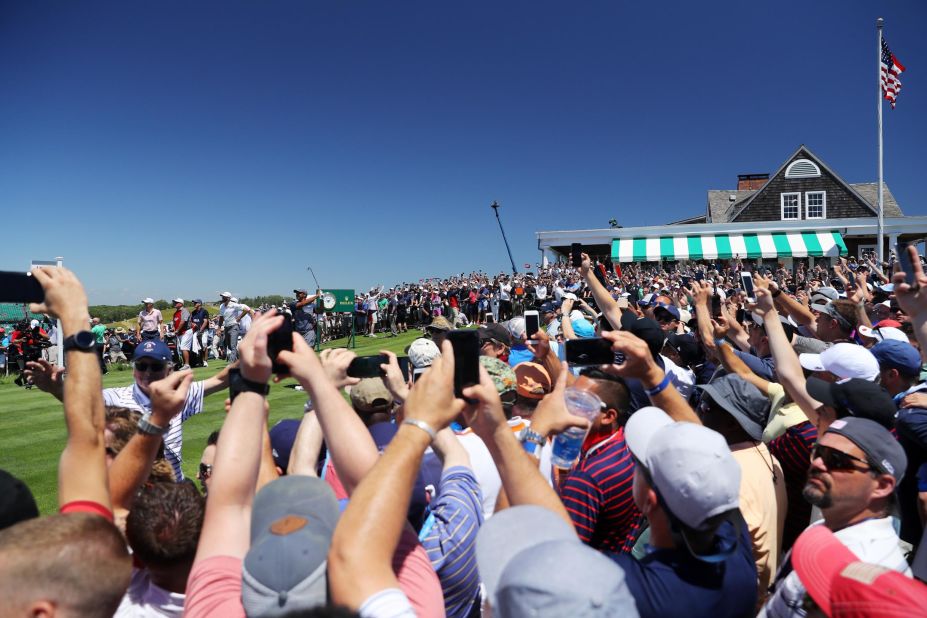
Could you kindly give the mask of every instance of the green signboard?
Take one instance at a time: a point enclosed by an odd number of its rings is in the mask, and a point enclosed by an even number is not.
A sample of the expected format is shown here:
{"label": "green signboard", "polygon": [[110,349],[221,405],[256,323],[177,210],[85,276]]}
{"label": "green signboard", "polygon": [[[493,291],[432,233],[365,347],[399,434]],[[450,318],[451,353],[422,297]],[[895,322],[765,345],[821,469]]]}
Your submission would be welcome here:
{"label": "green signboard", "polygon": [[323,307],[326,312],[353,312],[355,309],[355,290],[351,289],[332,289],[328,290],[324,290],[322,298],[323,303]]}

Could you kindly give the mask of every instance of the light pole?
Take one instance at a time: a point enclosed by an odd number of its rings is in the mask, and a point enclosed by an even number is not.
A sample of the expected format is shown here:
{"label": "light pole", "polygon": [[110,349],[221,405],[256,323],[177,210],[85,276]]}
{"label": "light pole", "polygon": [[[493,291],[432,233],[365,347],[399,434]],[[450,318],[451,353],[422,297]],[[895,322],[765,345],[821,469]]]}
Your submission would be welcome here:
{"label": "light pole", "polygon": [[501,206],[495,201],[491,204],[491,208],[494,210],[507,251],[510,259],[513,275],[517,275],[517,270],[512,255],[499,215],[498,210]]}

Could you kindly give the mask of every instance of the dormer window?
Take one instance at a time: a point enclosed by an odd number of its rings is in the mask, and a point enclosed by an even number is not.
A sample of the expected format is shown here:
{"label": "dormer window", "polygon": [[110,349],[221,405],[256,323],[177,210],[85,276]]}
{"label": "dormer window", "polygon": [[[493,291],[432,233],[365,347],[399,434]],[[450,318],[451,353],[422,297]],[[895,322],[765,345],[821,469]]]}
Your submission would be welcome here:
{"label": "dormer window", "polygon": [[791,179],[810,178],[821,177],[820,169],[816,164],[809,160],[805,159],[798,159],[790,164],[787,168],[785,173],[785,177]]}
{"label": "dormer window", "polygon": [[801,194],[797,192],[793,193],[782,193],[780,197],[781,203],[781,218],[783,221],[788,220],[800,220],[800,214]]}

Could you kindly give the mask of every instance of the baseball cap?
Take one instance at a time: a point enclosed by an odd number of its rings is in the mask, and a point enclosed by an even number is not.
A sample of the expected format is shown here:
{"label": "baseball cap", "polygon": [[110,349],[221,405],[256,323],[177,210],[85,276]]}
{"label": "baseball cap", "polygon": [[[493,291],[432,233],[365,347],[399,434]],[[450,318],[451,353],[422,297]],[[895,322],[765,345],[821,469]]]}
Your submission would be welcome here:
{"label": "baseball cap", "polygon": [[303,289],[302,288],[298,289],[293,289],[294,293],[301,293],[308,294],[308,293],[307,289]]}
{"label": "baseball cap", "polygon": [[373,378],[363,378],[356,384],[351,387],[350,397],[353,406],[358,412],[369,413],[386,410],[393,404],[393,396],[386,387],[382,379],[378,377]]}
{"label": "baseball cap", "polygon": [[269,431],[269,435],[271,443],[272,454],[275,464],[286,474],[291,453],[301,421],[296,419],[282,419],[275,424]]}
{"label": "baseball cap", "polygon": [[482,327],[479,330],[479,336],[481,340],[492,340],[500,344],[511,347],[512,343],[511,339],[511,335],[507,329],[501,324],[497,323],[493,323]]}
{"label": "baseball cap", "polygon": [[220,297],[229,298],[231,298],[231,293],[226,291],[227,292],[224,292],[220,293]]}
{"label": "baseball cap", "polygon": [[452,330],[452,326],[444,316],[436,316],[431,323],[427,327],[427,329],[432,330],[443,330],[448,331]]}
{"label": "baseball cap", "polygon": [[526,333],[526,324],[523,317],[514,317],[508,321],[507,326],[506,326],[511,336],[513,341],[520,342]]}
{"label": "baseball cap", "polygon": [[[550,510],[534,505],[520,505],[501,511],[483,524],[477,536],[476,553],[478,567],[493,613],[501,618],[544,615],[555,616],[637,616],[636,606],[626,583],[623,570],[612,560],[581,542],[569,524]],[[550,578],[552,572],[558,573],[557,577]]]}
{"label": "baseball cap", "polygon": [[0,531],[24,520],[38,517],[39,513],[35,500],[28,486],[22,481],[4,470],[0,470]]}
{"label": "baseball cap", "polygon": [[517,380],[516,375],[512,367],[507,363],[498,359],[486,356],[479,356],[479,363],[486,370],[493,382],[500,396],[510,392],[515,392],[517,387]]}
{"label": "baseball cap", "polygon": [[667,343],[675,349],[685,364],[692,365],[698,364],[704,361],[704,352],[692,334],[681,335],[676,333],[669,333],[667,336]]}
{"label": "baseball cap", "polygon": [[147,297],[142,300],[142,302],[145,304],[153,303],[154,301],[152,298],[148,297]]}
{"label": "baseball cap", "polygon": [[922,366],[920,354],[914,347],[907,342],[907,336],[904,341],[890,339],[884,340],[872,347],[870,351],[882,369],[895,368],[902,374],[909,377],[918,377]]}
{"label": "baseball cap", "polygon": [[841,379],[852,378],[859,378],[872,381],[879,376],[879,364],[872,352],[861,346],[851,343],[837,343],[819,354],[803,353],[798,356],[801,366],[810,371],[828,371]]}
{"label": "baseball cap", "polygon": [[513,370],[516,377],[516,388],[518,395],[530,399],[539,400],[552,391],[552,381],[548,371],[543,365],[532,362],[522,362],[514,366]]}
{"label": "baseball cap", "polygon": [[298,475],[281,477],[264,486],[254,498],[251,517],[251,544],[242,564],[241,600],[247,616],[282,616],[299,609],[306,609],[325,604],[327,599],[327,556],[339,513],[338,503],[332,490],[325,481],[314,477]]}
{"label": "baseball cap", "polygon": [[201,298],[196,298],[191,301],[195,304],[202,304],[203,302]]}
{"label": "baseball cap", "polygon": [[656,304],[655,301],[657,295],[652,293],[647,293],[636,303],[640,306],[651,306]]}
{"label": "baseball cap", "polygon": [[762,393],[759,389],[736,374],[728,374],[717,378],[708,384],[697,386],[708,394],[715,403],[731,415],[753,440],[760,441],[767,423],[771,404],[769,398]]}
{"label": "baseball cap", "polygon": [[821,287],[811,295],[810,300],[811,304],[825,304],[830,301],[837,300],[839,297],[839,293],[834,287]]}
{"label": "baseball cap", "polygon": [[882,386],[871,381],[855,378],[832,383],[811,376],[806,383],[807,392],[813,398],[838,411],[838,416],[845,417],[849,415],[856,417],[870,419],[887,428],[893,427],[896,410],[892,397]]}
{"label": "baseball cap", "polygon": [[409,346],[406,352],[410,362],[414,368],[419,369],[429,367],[433,362],[437,358],[441,355],[440,351],[436,344],[432,340],[425,338],[417,338]]}
{"label": "baseball cap", "polygon": [[845,437],[851,441],[864,452],[870,464],[886,474],[892,475],[898,484],[904,475],[907,465],[907,460],[904,450],[888,429],[876,422],[866,418],[844,417],[834,421],[824,433],[834,433]]}
{"label": "baseball cap", "polygon": [[40,323],[39,322],[37,319],[32,319],[30,322],[30,328],[34,328],[38,327]]}
{"label": "baseball cap", "polygon": [[179,298],[176,298],[172,299],[172,303],[179,303],[183,304],[184,302],[184,300],[183,299],[178,297]]}
{"label": "baseball cap", "polygon": [[647,318],[640,318],[629,312],[623,312],[621,319],[622,329],[638,337],[646,342],[651,353],[655,357],[661,352],[666,340],[666,335],[655,320]]}
{"label": "baseball cap", "polygon": [[861,335],[881,341],[892,340],[908,343],[909,340],[906,334],[898,328],[889,326],[879,327],[869,327],[861,324],[858,328]]}
{"label": "baseball cap", "polygon": [[927,587],[922,583],[899,572],[879,565],[864,563],[823,524],[810,527],[797,538],[792,551],[793,566],[806,591],[827,616],[835,618],[861,618],[906,617],[923,615],[927,602]]}
{"label": "baseball cap", "polygon": [[141,342],[135,349],[133,356],[133,360],[138,360],[142,358],[150,358],[166,362],[170,361],[171,357],[171,352],[167,345],[160,339],[153,339]]}
{"label": "baseball cap", "polygon": [[832,301],[830,301],[825,304],[812,304],[810,308],[821,313],[825,314],[834,319],[845,329],[852,330],[855,326],[847,318],[840,314],[834,306]]}
{"label": "baseball cap", "polygon": [[575,318],[571,317],[570,321],[576,336],[582,338],[590,338],[595,336],[595,330],[593,324],[583,317]]}
{"label": "baseball cap", "polygon": [[716,561],[718,557],[731,555],[736,549],[738,541],[721,549],[715,556],[699,555],[692,549],[693,545],[702,545],[714,535],[722,520],[729,520],[742,528],[745,524],[739,514],[740,466],[734,458],[724,438],[718,433],[701,425],[685,422],[675,422],[662,410],[648,405],[631,415],[625,427],[625,436],[628,447],[634,457],[641,464],[650,484],[660,497],[661,505],[681,534],[691,554],[698,559]]}
{"label": "baseball cap", "polygon": [[672,318],[677,320],[681,320],[681,314],[679,310],[676,306],[672,305],[658,305],[654,310],[654,316],[659,312],[669,313]]}
{"label": "baseball cap", "polygon": [[873,325],[873,328],[891,327],[900,329],[902,325],[901,323],[895,320],[891,319],[886,319],[880,321]]}

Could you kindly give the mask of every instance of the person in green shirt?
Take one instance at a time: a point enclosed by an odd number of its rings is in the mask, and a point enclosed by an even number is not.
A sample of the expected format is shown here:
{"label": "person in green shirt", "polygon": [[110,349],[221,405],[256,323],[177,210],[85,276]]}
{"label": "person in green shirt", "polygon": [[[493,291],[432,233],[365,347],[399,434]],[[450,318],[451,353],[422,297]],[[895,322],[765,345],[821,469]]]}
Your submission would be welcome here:
{"label": "person in green shirt", "polygon": [[104,375],[108,372],[104,359],[105,336],[106,328],[101,322],[99,318],[94,317],[92,320],[91,332],[96,336],[96,351],[99,360],[101,371]]}

